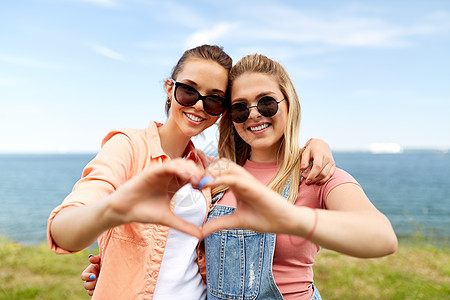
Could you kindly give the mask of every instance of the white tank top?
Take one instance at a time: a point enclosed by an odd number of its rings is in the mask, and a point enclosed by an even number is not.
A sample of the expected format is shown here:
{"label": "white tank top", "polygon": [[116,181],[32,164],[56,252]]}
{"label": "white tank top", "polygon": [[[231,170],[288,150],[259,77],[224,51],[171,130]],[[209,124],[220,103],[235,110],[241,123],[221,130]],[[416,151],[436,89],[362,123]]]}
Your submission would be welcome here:
{"label": "white tank top", "polygon": [[[157,281],[153,299],[158,300],[171,300],[175,299],[192,300],[206,299],[206,287],[199,272],[196,249],[198,243],[198,239],[186,234],[171,228],[169,233],[159,274]],[[200,227],[206,216],[206,199],[200,191],[192,188],[190,184],[181,188],[175,196],[175,214],[183,219]]]}

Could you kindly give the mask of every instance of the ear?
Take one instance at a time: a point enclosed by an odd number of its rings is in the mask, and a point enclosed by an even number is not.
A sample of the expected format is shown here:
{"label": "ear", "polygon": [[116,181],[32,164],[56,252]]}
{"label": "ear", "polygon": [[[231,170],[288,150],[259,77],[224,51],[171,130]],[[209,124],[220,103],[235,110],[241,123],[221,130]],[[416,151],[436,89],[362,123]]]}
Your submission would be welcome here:
{"label": "ear", "polygon": [[172,80],[168,78],[168,79],[165,80],[165,90],[168,97],[170,100],[172,97],[173,90],[175,86],[175,85]]}

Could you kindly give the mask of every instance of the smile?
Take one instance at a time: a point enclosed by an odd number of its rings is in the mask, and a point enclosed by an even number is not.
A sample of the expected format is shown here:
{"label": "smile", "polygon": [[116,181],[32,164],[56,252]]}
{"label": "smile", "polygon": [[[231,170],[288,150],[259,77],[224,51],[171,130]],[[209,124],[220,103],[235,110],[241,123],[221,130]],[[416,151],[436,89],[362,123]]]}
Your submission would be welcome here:
{"label": "smile", "polygon": [[253,132],[262,130],[270,126],[272,124],[268,123],[263,124],[258,126],[253,127],[249,127],[249,130]]}
{"label": "smile", "polygon": [[190,119],[197,122],[202,122],[200,121],[206,120],[201,118],[188,113],[185,113],[186,116]]}

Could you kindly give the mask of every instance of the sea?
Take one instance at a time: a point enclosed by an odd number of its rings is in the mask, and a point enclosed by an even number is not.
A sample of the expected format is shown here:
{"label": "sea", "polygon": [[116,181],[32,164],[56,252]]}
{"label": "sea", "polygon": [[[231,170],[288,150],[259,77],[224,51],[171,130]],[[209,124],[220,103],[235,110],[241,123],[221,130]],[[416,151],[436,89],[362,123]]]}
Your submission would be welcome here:
{"label": "sea", "polygon": [[[450,232],[450,153],[437,150],[404,151],[403,153],[387,154],[375,154],[367,152],[333,152],[337,167],[347,171],[359,182],[374,205],[389,218],[400,241],[414,237],[420,236],[437,240],[448,240]],[[5,236],[19,243],[27,245],[36,245],[46,241],[46,233],[47,219],[50,213],[71,191],[76,181],[80,178],[82,169],[96,154],[0,154],[0,236]]]}

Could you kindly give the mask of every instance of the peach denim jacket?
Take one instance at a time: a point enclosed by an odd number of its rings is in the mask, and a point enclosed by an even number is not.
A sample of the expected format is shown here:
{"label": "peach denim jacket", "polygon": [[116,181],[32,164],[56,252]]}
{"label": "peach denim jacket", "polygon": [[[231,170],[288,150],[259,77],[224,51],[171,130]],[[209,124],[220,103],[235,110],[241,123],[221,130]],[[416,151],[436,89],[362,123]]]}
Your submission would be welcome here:
{"label": "peach denim jacket", "polygon": [[[115,227],[104,232],[98,239],[99,248],[102,259],[101,270],[93,298],[98,299],[152,299],[164,253],[165,246],[169,232],[169,227],[152,224],[132,223]],[[157,127],[163,125],[152,121],[146,129],[123,129],[110,131],[102,142],[102,149],[92,161],[83,170],[82,177],[75,185],[72,192],[65,199],[62,204],[55,208],[51,213],[48,220],[47,235],[51,250],[59,254],[72,253],[57,246],[51,236],[50,227],[55,215],[64,208],[70,206],[82,206],[103,199],[114,191],[121,185],[151,164],[164,162],[170,158],[163,152]],[[198,156],[193,143],[189,142],[184,154],[190,159],[205,167],[204,161]],[[205,260],[203,252],[199,250],[198,255],[199,270],[205,276]],[[211,203],[211,196],[209,188],[202,191],[206,199],[208,211]]]}

